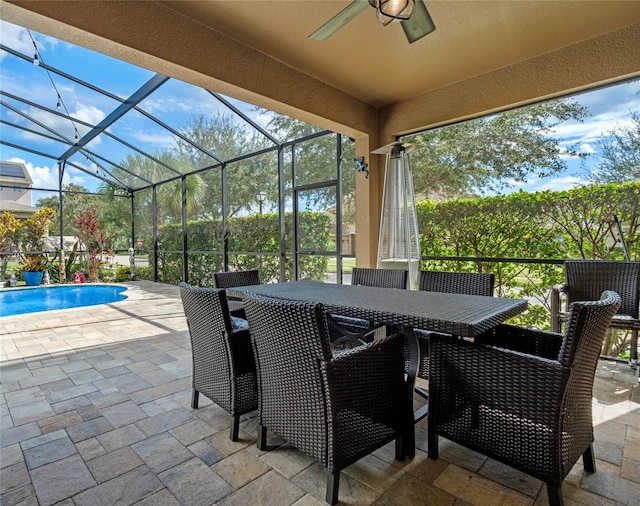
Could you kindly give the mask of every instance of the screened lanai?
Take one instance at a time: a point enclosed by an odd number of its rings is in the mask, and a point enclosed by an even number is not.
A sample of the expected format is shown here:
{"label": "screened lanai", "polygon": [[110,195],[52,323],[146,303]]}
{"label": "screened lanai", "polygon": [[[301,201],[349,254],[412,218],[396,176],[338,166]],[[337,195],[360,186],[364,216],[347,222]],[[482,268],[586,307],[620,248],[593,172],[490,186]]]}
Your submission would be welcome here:
{"label": "screened lanai", "polygon": [[[332,210],[348,218],[347,227],[337,227],[335,234],[350,236],[354,231],[359,239],[343,246],[354,253],[360,265],[375,265],[385,159],[370,152],[406,134],[638,76],[637,47],[640,13],[638,2],[477,2],[437,1],[426,4],[436,30],[411,43],[396,22],[384,27],[364,1],[358,15],[324,41],[308,37],[339,12],[346,2],[184,1],[123,2],[93,1],[88,12],[83,2],[2,1],[3,20],[145,68],[134,87],[110,91],[125,100],[157,73],[172,78],[149,97],[187,82],[223,96],[241,112],[248,113],[236,99],[315,126],[286,136],[281,129],[248,115],[275,138],[271,140],[258,133],[261,145],[275,149],[312,132],[329,131],[341,134],[340,149],[354,152],[340,156],[332,150],[331,165],[341,157],[341,185],[356,188],[334,197],[343,204]],[[199,157],[199,163],[182,167],[158,164],[158,175],[137,181],[138,195],[152,201],[152,186],[167,177],[179,182],[181,174],[222,163],[231,166],[236,155],[205,145],[205,152],[180,140],[174,133],[162,128],[163,135]],[[256,185],[242,203],[245,213],[259,213],[260,205],[255,196],[264,191],[263,211],[292,206],[299,200]],[[86,145],[102,157],[97,176],[105,177],[107,169],[130,185],[135,178],[110,164],[124,161],[111,152],[106,156],[91,144]],[[161,127],[133,108],[120,119],[138,117],[152,133]],[[350,160],[362,157],[368,165],[369,179],[353,173]],[[178,132],[182,130],[156,110],[150,110],[148,97],[138,105]],[[304,178],[291,184],[314,185],[337,178],[338,168],[326,178]],[[104,138],[103,145],[120,146],[108,134],[116,130],[115,123],[93,141]],[[95,174],[92,161],[78,154],[73,160]],[[202,103],[227,108],[205,91]],[[51,98],[42,103],[54,110],[58,98],[47,84]],[[296,244],[297,252],[322,251],[314,245]],[[27,37],[22,53],[32,60],[33,45]],[[188,96],[171,95],[177,108],[184,106]],[[301,188],[298,197],[315,196],[322,191]],[[64,141],[52,155],[58,158],[70,148]],[[157,156],[157,146],[147,146],[142,151]],[[55,66],[55,57],[44,54],[44,63]],[[347,212],[343,207],[346,196],[354,197]],[[283,148],[282,157],[292,153],[296,164],[296,151]],[[255,133],[256,129],[240,119],[247,132]],[[147,242],[152,234],[132,239]],[[69,131],[66,138],[73,142],[76,132]],[[343,182],[344,175],[353,176],[353,183]],[[232,201],[221,205],[232,213]],[[106,115],[87,124],[99,125]],[[78,122],[79,134],[87,135],[83,127]],[[116,110],[117,101],[104,111]],[[332,244],[331,252],[343,249]]]}
{"label": "screened lanai", "polygon": [[[256,447],[257,413],[242,416],[239,441],[229,441],[230,415],[202,396],[198,410],[192,407],[192,348],[176,279],[209,286],[211,271],[257,267],[265,280],[310,278],[340,282],[340,262],[375,267],[384,178],[384,158],[370,152],[405,136],[640,76],[640,3],[636,1],[493,1],[425,0],[436,30],[411,43],[397,22],[384,27],[366,0],[355,0],[360,13],[323,42],[308,37],[351,1],[113,0],[0,0],[4,46],[8,22],[24,36],[14,55],[2,50],[2,159],[32,160],[35,177],[33,204],[48,198],[59,213],[50,235],[74,233],[75,210],[89,203],[107,202],[99,216],[126,225],[105,232],[120,239],[114,250],[125,254],[133,246],[139,279],[120,283],[128,288],[128,300],[100,306],[2,318],[2,504],[68,504],[321,504],[326,470],[290,445],[270,436],[266,453]],[[416,457],[396,463],[393,442],[344,470],[339,499],[346,504],[547,504],[546,484],[456,443],[441,441],[439,459],[429,459],[427,418],[416,423]],[[638,377],[624,362],[599,359],[592,400],[597,473],[586,472],[579,461],[562,486],[566,503],[635,505],[639,496]],[[56,60],[70,44],[80,47],[74,71]],[[7,62],[22,66],[38,80],[23,82]],[[100,63],[90,67],[85,57],[89,49],[100,54]],[[354,159],[367,163],[368,176],[354,169]],[[75,92],[88,94],[81,107],[71,99]],[[56,73],[54,69],[76,76],[81,83]],[[107,96],[83,83],[108,91]]]}
{"label": "screened lanai", "polygon": [[138,276],[175,283],[182,278],[200,284],[210,284],[212,271],[259,267],[265,280],[293,279],[297,277],[325,278],[328,261],[339,274],[343,255],[354,257],[354,201],[353,140],[263,108],[147,70],[3,21],[2,112],[2,159],[27,161],[38,177],[30,189],[33,205],[54,207],[58,213],[48,244],[57,246],[51,255],[70,254],[68,237],[77,237],[78,201],[96,210],[104,238],[101,248],[113,256],[126,255],[132,246],[139,265]]}

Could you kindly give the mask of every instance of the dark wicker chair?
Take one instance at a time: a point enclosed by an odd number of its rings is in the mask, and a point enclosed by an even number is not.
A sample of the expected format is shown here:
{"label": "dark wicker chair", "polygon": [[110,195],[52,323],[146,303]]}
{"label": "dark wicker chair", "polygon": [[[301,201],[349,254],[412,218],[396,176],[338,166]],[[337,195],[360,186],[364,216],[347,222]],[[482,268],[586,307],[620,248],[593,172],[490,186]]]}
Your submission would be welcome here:
{"label": "dark wicker chair", "polygon": [[[421,271],[419,282],[419,290],[424,291],[464,294],[469,295],[494,296],[495,277],[494,273],[455,272],[433,271]],[[420,329],[415,329],[416,336],[420,339],[420,359],[419,364],[418,377],[428,380],[429,374],[429,341],[430,332]],[[425,393],[417,390],[422,395],[426,397]],[[408,355],[408,350],[404,352]]]}
{"label": "dark wicker chair", "polygon": [[236,441],[238,437],[240,416],[257,409],[257,388],[255,364],[247,321],[230,316],[224,289],[200,288],[181,282],[179,287],[184,310],[187,320],[191,342],[193,362],[193,379],[192,408],[197,409],[200,392],[231,414],[233,419],[230,431],[231,440]]}
{"label": "dark wicker chair", "polygon": [[438,435],[454,441],[546,482],[549,502],[552,506],[562,504],[561,483],[582,454],[586,471],[595,472],[595,460],[593,452],[592,399],[593,381],[602,341],[613,316],[620,306],[620,298],[616,292],[606,291],[600,301],[575,302],[571,305],[565,334],[501,325],[480,336],[473,342],[438,334],[431,335],[430,374],[430,406],[428,424],[428,455],[434,459],[438,459]]}
{"label": "dark wicker chair", "polygon": [[[364,343],[385,333],[386,329],[370,321],[339,315],[331,315],[338,326],[330,326],[331,339],[336,346],[343,347],[350,347]],[[408,271],[404,269],[392,269],[362,268],[354,267],[352,270],[351,285],[401,289],[405,289],[407,285]],[[380,328],[379,332],[373,333],[369,331]]]}
{"label": "dark wicker chair", "polygon": [[[631,330],[631,342],[630,365],[637,368],[638,362],[638,332],[640,328],[639,310],[640,300],[640,262],[631,262],[588,260],[566,260],[565,266],[566,283],[552,287],[551,296],[551,331],[560,332],[563,324],[567,317],[567,309],[573,301],[582,300],[593,300],[602,292],[606,290],[613,290],[620,295],[622,302],[618,313],[613,317],[610,327],[616,329]],[[561,301],[561,294],[565,294],[564,306]]]}
{"label": "dark wicker chair", "polygon": [[407,284],[408,271],[404,269],[385,269],[354,267],[352,270],[351,285],[358,285],[389,288],[405,289]]}
{"label": "dark wicker chair", "polygon": [[271,430],[327,468],[329,474],[326,493],[327,502],[334,505],[338,499],[339,480],[341,470],[391,441],[396,440],[396,458],[404,459],[401,436],[407,429],[407,423],[400,414],[407,411],[404,380],[401,336],[394,334],[350,350],[332,355],[326,323],[326,315],[321,304],[248,295],[244,299],[246,312],[250,323],[258,373],[259,411],[258,449],[266,450],[266,429]]}
{"label": "dark wicker chair", "polygon": [[489,296],[494,296],[495,275],[491,273],[457,272],[429,271],[420,271],[419,290],[472,295]]}
{"label": "dark wicker chair", "polygon": [[[222,272],[215,272],[213,275],[215,287],[224,289],[241,286],[257,285],[261,284],[260,276],[258,269],[249,270]],[[234,316],[245,318],[245,315],[241,298],[228,297],[228,302],[230,313]]]}

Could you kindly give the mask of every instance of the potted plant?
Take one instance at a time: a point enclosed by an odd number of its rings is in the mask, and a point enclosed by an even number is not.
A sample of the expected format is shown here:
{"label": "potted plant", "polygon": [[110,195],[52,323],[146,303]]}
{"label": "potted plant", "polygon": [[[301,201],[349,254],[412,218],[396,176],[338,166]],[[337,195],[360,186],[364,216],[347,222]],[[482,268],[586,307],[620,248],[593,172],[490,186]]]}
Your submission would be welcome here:
{"label": "potted plant", "polygon": [[38,285],[42,282],[43,273],[48,270],[49,264],[46,258],[43,254],[44,244],[44,239],[48,233],[51,220],[55,214],[55,210],[51,208],[41,208],[23,222],[21,229],[22,249],[24,253],[22,254],[19,268],[27,285]]}
{"label": "potted plant", "polygon": [[20,271],[21,269],[23,279],[28,286],[36,286],[40,284],[44,273],[48,268],[48,263],[42,255],[24,255],[20,263]]}

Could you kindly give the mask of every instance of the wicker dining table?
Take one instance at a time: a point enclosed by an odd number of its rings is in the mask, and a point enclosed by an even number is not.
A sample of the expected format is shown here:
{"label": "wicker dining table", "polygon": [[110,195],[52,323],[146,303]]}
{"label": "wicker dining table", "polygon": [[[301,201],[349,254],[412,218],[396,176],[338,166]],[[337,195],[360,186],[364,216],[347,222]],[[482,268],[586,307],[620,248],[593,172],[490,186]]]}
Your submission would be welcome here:
{"label": "wicker dining table", "polygon": [[407,424],[405,452],[408,457],[415,457],[415,438],[413,402],[413,394],[419,362],[419,343],[413,330],[417,328],[459,336],[473,337],[494,327],[527,309],[527,300],[504,298],[361,286],[343,285],[310,281],[287,282],[228,288],[227,292],[230,296],[241,297],[247,294],[254,294],[320,303],[331,313],[391,325],[406,336],[409,349],[409,365],[407,377],[407,411],[405,420]]}

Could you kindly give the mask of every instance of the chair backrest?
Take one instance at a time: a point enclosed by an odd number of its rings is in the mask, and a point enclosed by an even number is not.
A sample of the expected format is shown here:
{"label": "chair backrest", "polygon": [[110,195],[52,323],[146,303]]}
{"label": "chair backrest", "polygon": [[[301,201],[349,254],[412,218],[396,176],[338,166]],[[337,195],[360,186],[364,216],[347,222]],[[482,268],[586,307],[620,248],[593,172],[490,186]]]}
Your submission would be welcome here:
{"label": "chair backrest", "polygon": [[375,287],[405,289],[407,284],[408,271],[404,269],[390,269],[362,268],[354,267],[352,270],[351,284]]}
{"label": "chair backrest", "polygon": [[610,290],[618,293],[621,299],[621,303],[618,313],[637,318],[639,313],[640,273],[640,262],[603,261],[599,260],[566,260],[565,265],[567,292],[567,304],[577,301],[597,300],[604,291]]}
{"label": "chair backrest", "polygon": [[[326,419],[327,404],[323,366],[332,357],[325,321],[323,305],[306,302],[278,299],[255,295],[246,295],[243,300],[253,342],[258,374],[259,404],[260,420],[263,425],[273,430],[286,440],[303,449],[319,462],[326,463],[327,424]],[[325,442],[316,447],[315,440]]]}
{"label": "chair backrest", "polygon": [[[232,334],[232,329],[225,291],[221,289],[195,287],[181,281],[179,288],[183,306],[189,330],[193,359],[193,377],[194,385],[198,385],[211,383],[221,388],[230,390],[231,384],[229,379],[232,373],[232,361],[228,338]],[[228,411],[229,406],[221,406]],[[230,396],[226,394],[225,399]],[[215,367],[210,366],[215,363]]]}
{"label": "chair backrest", "polygon": [[601,294],[601,299],[597,300],[573,302],[570,308],[563,340],[560,349],[558,359],[563,366],[572,368],[572,375],[584,373],[588,383],[592,384],[596,366],[603,340],[613,317],[619,309],[621,302],[620,296],[615,291],[606,291]]}
{"label": "chair backrest", "polygon": [[242,286],[257,285],[261,284],[259,273],[258,269],[252,270],[235,271],[223,272],[217,272],[213,274],[214,282],[216,288],[228,288]]}
{"label": "chair backrest", "polygon": [[226,295],[224,289],[212,288],[203,288],[190,285],[184,282],[179,282],[180,293],[187,322],[191,332],[198,334],[202,332],[207,333],[212,329],[217,329],[231,334],[233,328],[231,322]]}
{"label": "chair backrest", "polygon": [[453,293],[471,295],[493,296],[494,292],[495,279],[495,275],[491,273],[455,272],[432,271],[421,271],[419,285],[419,290],[426,291]]}

